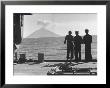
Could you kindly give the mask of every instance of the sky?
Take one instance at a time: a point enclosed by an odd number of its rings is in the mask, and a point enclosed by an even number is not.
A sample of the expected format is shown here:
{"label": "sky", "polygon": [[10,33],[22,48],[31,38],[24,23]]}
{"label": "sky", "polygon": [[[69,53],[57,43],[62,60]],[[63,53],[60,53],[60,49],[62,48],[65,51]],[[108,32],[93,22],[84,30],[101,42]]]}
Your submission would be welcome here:
{"label": "sky", "polygon": [[25,38],[34,32],[43,28],[53,32],[61,36],[64,36],[68,34],[68,31],[72,31],[73,36],[75,35],[75,31],[79,31],[79,35],[85,35],[85,31],[83,30],[88,29],[89,29],[89,33],[92,35],[96,35],[97,33],[97,14],[95,13],[35,13],[31,15],[26,15],[24,16],[23,25],[23,38]]}

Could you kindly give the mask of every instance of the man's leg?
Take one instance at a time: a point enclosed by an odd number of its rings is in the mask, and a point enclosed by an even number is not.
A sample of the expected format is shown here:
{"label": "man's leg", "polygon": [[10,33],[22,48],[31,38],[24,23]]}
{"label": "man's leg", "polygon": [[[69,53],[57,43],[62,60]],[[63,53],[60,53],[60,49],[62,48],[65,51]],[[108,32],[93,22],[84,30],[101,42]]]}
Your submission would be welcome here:
{"label": "man's leg", "polygon": [[86,44],[85,47],[85,61],[88,61],[88,48]]}
{"label": "man's leg", "polygon": [[92,61],[92,58],[91,51],[92,50],[88,51],[88,56],[89,58],[88,57],[89,61]]}
{"label": "man's leg", "polygon": [[91,50],[91,45],[89,45],[88,50],[89,56],[89,60],[92,61],[92,57]]}
{"label": "man's leg", "polygon": [[79,51],[79,61],[81,61],[81,51]]}
{"label": "man's leg", "polygon": [[67,49],[67,62],[69,58],[70,49]]}
{"label": "man's leg", "polygon": [[75,49],[75,59],[77,62],[78,58],[78,50]]}
{"label": "man's leg", "polygon": [[86,45],[85,48],[85,57],[86,61],[91,61],[92,60],[91,49],[91,45]]}
{"label": "man's leg", "polygon": [[70,64],[72,62],[73,56],[73,49],[71,47],[71,55]]}
{"label": "man's leg", "polygon": [[81,46],[79,46],[79,61],[81,61]]}

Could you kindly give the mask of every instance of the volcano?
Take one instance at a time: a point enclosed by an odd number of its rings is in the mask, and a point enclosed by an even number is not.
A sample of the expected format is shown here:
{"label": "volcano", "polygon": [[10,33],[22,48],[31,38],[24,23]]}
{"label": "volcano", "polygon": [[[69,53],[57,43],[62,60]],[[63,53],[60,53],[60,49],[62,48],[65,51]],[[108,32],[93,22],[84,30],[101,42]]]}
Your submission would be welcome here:
{"label": "volcano", "polygon": [[39,38],[52,37],[61,37],[59,35],[46,29],[42,28],[43,29],[40,29],[34,32],[27,37],[28,38]]}

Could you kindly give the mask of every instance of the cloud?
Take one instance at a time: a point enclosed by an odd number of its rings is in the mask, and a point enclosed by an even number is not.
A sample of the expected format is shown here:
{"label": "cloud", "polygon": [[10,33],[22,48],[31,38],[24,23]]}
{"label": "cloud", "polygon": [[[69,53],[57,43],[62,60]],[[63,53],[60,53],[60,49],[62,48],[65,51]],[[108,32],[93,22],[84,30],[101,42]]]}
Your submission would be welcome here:
{"label": "cloud", "polygon": [[50,22],[39,20],[38,22],[37,20],[37,25],[41,26],[42,27],[47,27],[50,23]]}

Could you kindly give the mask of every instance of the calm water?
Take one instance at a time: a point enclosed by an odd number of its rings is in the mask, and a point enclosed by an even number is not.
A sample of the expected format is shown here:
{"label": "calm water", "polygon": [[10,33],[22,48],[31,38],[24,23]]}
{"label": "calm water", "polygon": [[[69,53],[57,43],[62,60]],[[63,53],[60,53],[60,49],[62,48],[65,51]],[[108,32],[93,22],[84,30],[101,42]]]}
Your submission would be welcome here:
{"label": "calm water", "polygon": [[[45,60],[66,60],[66,51],[67,53],[66,48],[66,44],[64,44],[64,37],[60,37],[56,38],[52,37],[54,38],[40,38],[36,39],[28,38],[23,39],[22,43],[20,45],[19,49],[17,50],[18,54],[18,58],[19,58],[19,54],[24,53],[26,54],[26,59],[33,59],[37,60],[38,58],[38,53],[44,53],[44,56]],[[91,38],[93,39],[92,46],[91,44],[92,49],[91,52],[92,50],[92,55],[93,59],[97,59],[97,36],[95,35]],[[81,56],[83,60],[85,57],[85,48],[84,44],[82,44],[81,49]]]}

